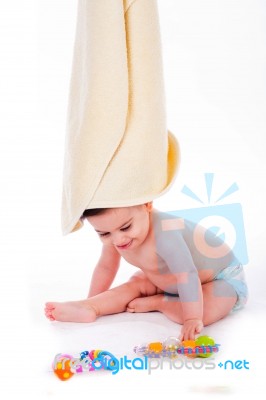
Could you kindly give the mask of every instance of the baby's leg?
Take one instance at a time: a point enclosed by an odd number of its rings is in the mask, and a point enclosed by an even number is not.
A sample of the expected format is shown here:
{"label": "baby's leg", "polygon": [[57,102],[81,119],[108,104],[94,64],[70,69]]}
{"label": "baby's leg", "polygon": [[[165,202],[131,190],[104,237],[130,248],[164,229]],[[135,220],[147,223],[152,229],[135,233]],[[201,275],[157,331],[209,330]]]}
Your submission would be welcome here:
{"label": "baby's leg", "polygon": [[[203,322],[204,326],[211,324],[225,317],[231,311],[235,304],[237,299],[237,295],[233,287],[229,283],[224,280],[217,280],[203,284],[202,283],[203,299]],[[169,296],[162,294],[158,294],[148,297],[138,298],[131,301],[128,305],[128,311],[135,312],[140,312],[159,311],[165,314],[170,319],[180,324],[184,324],[182,313],[182,307],[178,297]]]}
{"label": "baby's leg", "polygon": [[204,306],[203,315],[203,325],[209,325],[223,318],[230,313],[236,303],[237,299],[237,294],[233,286],[224,280],[215,280],[211,282],[202,285],[203,289]]}
{"label": "baby's leg", "polygon": [[124,312],[127,310],[127,304],[134,299],[143,296],[149,296],[157,294],[159,292],[156,286],[155,286],[147,279],[133,279],[128,282],[119,286],[85,300],[60,303],[56,302],[52,302],[46,303],[45,313],[47,318],[53,321],[56,320],[66,322],[92,322],[99,316]]}

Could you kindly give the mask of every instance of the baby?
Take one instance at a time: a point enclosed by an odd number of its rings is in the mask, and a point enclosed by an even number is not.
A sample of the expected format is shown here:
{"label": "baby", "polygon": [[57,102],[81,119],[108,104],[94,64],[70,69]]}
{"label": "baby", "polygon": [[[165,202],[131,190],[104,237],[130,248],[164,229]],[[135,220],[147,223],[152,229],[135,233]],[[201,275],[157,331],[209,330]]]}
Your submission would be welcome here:
{"label": "baby", "polygon": [[[85,210],[82,217],[92,225],[102,241],[102,252],[93,274],[88,298],[84,300],[59,303],[55,302],[46,303],[45,314],[49,320],[88,323],[103,315],[125,312],[140,312],[159,311],[175,322],[182,325],[180,340],[194,340],[204,326],[211,324],[225,317],[230,312],[243,307],[247,299],[247,287],[245,282],[243,268],[229,247],[213,233],[191,222],[181,219],[170,213],[166,213],[153,209],[152,202],[141,205],[118,208]],[[121,257],[139,269],[127,282],[117,287],[109,289],[117,273]]]}

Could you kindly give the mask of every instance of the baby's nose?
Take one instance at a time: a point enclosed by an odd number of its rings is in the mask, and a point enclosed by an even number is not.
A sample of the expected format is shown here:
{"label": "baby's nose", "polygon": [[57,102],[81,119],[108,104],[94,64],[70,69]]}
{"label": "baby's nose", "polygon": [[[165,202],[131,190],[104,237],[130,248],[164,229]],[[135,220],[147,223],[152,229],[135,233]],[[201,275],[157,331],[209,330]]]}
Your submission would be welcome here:
{"label": "baby's nose", "polygon": [[116,246],[121,246],[125,244],[126,244],[127,238],[126,240],[126,236],[124,232],[120,232],[114,235],[113,236],[113,244]]}

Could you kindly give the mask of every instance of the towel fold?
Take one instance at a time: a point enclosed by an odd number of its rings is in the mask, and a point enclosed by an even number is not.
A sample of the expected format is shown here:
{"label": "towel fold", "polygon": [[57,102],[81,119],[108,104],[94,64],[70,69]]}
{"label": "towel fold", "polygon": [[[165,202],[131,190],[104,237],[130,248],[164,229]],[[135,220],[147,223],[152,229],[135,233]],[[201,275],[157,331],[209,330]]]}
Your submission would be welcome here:
{"label": "towel fold", "polygon": [[141,204],[152,200],[166,192],[173,183],[179,163],[179,148],[176,138],[167,130],[166,123],[165,100],[158,9],[156,0],[79,0],[68,108],[63,177],[62,210],[62,233],[67,234],[76,230],[82,226],[81,216],[85,209],[104,207],[121,207]]}

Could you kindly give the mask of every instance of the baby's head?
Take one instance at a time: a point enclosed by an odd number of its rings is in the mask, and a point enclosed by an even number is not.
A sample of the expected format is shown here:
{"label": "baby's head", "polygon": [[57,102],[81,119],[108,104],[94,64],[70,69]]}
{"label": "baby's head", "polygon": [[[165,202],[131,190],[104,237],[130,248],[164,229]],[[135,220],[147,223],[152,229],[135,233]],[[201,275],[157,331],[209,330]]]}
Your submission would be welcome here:
{"label": "baby's head", "polygon": [[152,209],[152,202],[135,206],[116,208],[102,208],[86,210],[84,212],[82,218],[88,220],[98,234],[102,242],[107,245],[113,245],[119,250],[135,249],[142,244],[150,232],[151,221],[150,213]]}

